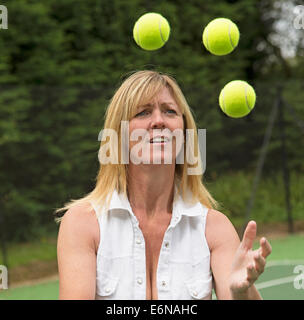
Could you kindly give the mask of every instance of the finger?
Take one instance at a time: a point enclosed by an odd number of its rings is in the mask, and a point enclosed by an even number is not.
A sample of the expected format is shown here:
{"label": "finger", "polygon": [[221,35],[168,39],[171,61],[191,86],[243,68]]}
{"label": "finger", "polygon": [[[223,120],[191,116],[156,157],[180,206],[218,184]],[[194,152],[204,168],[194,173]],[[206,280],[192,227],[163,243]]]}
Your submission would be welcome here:
{"label": "finger", "polygon": [[259,274],[263,273],[264,271],[264,269],[266,264],[266,260],[264,258],[261,254],[260,250],[257,250],[254,254],[255,268]]}
{"label": "finger", "polygon": [[272,248],[270,244],[264,236],[260,241],[261,251],[262,256],[265,258],[272,252]]}
{"label": "finger", "polygon": [[244,233],[242,241],[242,246],[247,250],[248,250],[252,249],[253,243],[256,236],[257,226],[255,221],[250,221],[247,225],[247,226]]}
{"label": "finger", "polygon": [[247,266],[247,280],[251,283],[252,283],[257,280],[259,275],[258,271],[257,271],[252,263]]}

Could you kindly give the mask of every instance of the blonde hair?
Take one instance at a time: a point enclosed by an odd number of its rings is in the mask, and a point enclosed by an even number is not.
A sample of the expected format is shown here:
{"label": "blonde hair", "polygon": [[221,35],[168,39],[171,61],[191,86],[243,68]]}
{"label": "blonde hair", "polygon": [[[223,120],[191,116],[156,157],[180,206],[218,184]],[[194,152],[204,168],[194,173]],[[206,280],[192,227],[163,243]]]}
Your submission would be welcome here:
{"label": "blonde hair", "polygon": [[[172,96],[183,114],[184,124],[184,129],[192,129],[194,133],[194,149],[197,144],[198,138],[196,125],[189,106],[179,86],[173,77],[167,74],[155,71],[145,70],[133,73],[126,79],[116,91],[109,104],[105,114],[105,118],[104,129],[111,129],[118,133],[118,159],[121,160],[121,138],[120,134],[121,126],[121,121],[129,121],[135,115],[137,107],[149,103],[154,96],[164,88],[168,88]],[[110,202],[112,193],[116,189],[118,193],[122,192],[127,198],[127,189],[128,187],[127,174],[128,165],[118,161],[118,164],[100,164],[99,172],[96,178],[96,186],[92,191],[82,198],[66,203],[63,208],[59,208],[55,212],[58,218],[55,220],[60,221],[60,217],[59,212],[65,211],[77,205],[93,201],[102,206],[105,204],[107,208]],[[191,191],[194,199],[196,199],[208,208],[216,209],[219,205],[206,188],[203,183],[203,174],[197,175],[188,175],[187,170],[190,166],[185,160],[182,164],[175,164],[175,183],[179,193],[185,202],[187,192]],[[106,142],[102,141],[100,147]],[[196,150],[198,157],[200,152]]]}

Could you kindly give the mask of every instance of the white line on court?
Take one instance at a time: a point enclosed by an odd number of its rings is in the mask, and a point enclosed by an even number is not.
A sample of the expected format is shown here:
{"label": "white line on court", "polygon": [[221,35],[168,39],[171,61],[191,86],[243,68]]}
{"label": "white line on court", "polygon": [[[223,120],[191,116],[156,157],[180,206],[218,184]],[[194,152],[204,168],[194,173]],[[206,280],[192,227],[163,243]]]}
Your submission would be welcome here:
{"label": "white line on court", "polygon": [[304,260],[277,260],[279,261],[273,260],[275,261],[271,261],[267,262],[266,267],[266,268],[268,267],[284,265],[286,266],[287,265],[304,265]]}
{"label": "white line on court", "polygon": [[293,282],[296,276],[297,275],[292,275],[294,276],[284,277],[286,278],[281,278],[273,280],[262,282],[264,283],[255,284],[255,287],[258,289],[262,289],[279,285],[291,282]]}

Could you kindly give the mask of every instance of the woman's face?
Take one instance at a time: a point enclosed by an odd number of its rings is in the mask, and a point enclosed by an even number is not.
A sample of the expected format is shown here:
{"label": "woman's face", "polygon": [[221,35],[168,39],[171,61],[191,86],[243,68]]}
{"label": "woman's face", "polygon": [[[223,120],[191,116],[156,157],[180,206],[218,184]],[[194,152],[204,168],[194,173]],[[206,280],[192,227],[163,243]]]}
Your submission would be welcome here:
{"label": "woman's face", "polygon": [[165,87],[146,105],[140,106],[134,116],[129,123],[129,140],[130,162],[136,164],[144,163],[147,164],[175,164],[176,155],[178,154],[181,149],[183,141],[183,131],[184,129],[183,116],[176,102],[170,93],[169,89]]}

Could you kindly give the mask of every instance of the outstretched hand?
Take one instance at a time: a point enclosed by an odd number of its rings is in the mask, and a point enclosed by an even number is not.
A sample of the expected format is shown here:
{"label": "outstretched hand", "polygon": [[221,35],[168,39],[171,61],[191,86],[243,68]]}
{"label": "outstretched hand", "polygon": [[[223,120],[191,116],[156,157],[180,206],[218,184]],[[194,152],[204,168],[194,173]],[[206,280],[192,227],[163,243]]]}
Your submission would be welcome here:
{"label": "outstretched hand", "polygon": [[257,250],[252,250],[254,240],[256,236],[257,226],[255,221],[250,221],[247,226],[244,233],[243,238],[238,249],[237,249],[232,265],[230,279],[230,289],[233,294],[245,294],[248,290],[263,272],[266,264],[266,258],[272,252],[271,246],[265,237],[260,238],[260,246]]}

